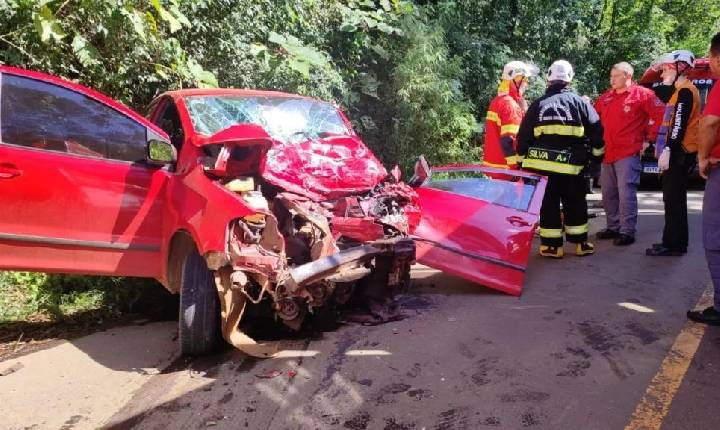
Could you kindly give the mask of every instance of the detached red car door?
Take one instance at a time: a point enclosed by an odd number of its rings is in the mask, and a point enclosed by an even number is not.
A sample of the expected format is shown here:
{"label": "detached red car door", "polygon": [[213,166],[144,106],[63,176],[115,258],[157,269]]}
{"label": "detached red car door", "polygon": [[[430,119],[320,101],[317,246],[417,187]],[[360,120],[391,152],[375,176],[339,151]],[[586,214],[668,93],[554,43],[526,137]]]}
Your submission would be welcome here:
{"label": "detached red car door", "polygon": [[422,220],[415,234],[418,261],[426,265],[512,295],[521,295],[535,228],[539,221],[539,214],[546,184],[546,177],[525,172],[512,172],[513,178],[501,179],[507,171],[471,165],[438,167],[432,168],[432,175],[417,189],[422,207]]}

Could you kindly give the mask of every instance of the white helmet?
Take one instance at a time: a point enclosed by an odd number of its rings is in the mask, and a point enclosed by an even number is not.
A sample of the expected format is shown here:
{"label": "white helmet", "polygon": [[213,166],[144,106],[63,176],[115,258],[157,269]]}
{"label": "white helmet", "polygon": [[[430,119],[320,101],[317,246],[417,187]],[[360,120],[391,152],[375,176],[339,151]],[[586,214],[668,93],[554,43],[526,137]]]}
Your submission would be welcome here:
{"label": "white helmet", "polygon": [[691,67],[694,67],[695,60],[695,56],[691,51],[687,50],[676,50],[669,53],[665,54],[658,60],[654,66],[659,69],[663,64],[674,64],[679,62],[683,62],[687,64]]}
{"label": "white helmet", "polygon": [[519,61],[511,61],[504,66],[502,73],[501,80],[512,80],[518,76],[530,77],[538,75],[538,68],[533,65]]}
{"label": "white helmet", "polygon": [[556,81],[571,82],[574,77],[574,73],[572,65],[568,61],[564,60],[556,60],[548,69],[547,74],[547,78],[549,82]]}

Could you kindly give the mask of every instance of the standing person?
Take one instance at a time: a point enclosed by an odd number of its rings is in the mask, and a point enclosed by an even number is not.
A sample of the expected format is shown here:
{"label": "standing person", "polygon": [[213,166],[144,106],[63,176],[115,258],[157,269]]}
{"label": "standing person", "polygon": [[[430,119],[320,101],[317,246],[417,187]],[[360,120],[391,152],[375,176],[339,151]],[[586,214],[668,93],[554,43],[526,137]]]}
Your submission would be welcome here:
{"label": "standing person", "polygon": [[610,74],[610,89],[600,96],[595,103],[595,107],[600,117],[604,132],[605,152],[600,175],[603,204],[607,219],[607,227],[596,235],[598,239],[614,239],[613,243],[617,246],[626,246],[634,243],[638,213],[637,189],[640,182],[641,170],[641,156],[643,145],[652,135],[653,121],[662,105],[651,90],[635,84],[632,80],[633,74],[633,67],[628,62],[620,62],[612,67]]}
{"label": "standing person", "polygon": [[658,165],[662,173],[662,185],[665,216],[665,224],[661,241],[645,251],[647,256],[681,256],[687,252],[688,240],[687,195],[687,182],[688,170],[697,149],[700,103],[699,92],[686,75],[694,65],[695,58],[691,52],[686,50],[677,50],[663,56],[657,66],[662,68],[663,84],[653,88],[659,99],[666,103],[665,114],[656,142],[656,155],[658,155]]}
{"label": "standing person", "polygon": [[[686,316],[693,321],[715,325],[720,325],[720,165],[720,107],[720,85],[716,82],[709,95],[699,127],[699,139],[698,158],[700,173],[707,180],[703,204],[703,241],[707,261],[714,287],[714,305],[700,311],[689,311]],[[720,32],[712,38],[709,56],[711,70],[716,78],[720,78]]]}
{"label": "standing person", "polygon": [[516,135],[527,108],[527,104],[523,97],[528,85],[528,79],[537,74],[537,68],[520,61],[511,61],[504,66],[497,96],[493,98],[489,106],[486,119],[486,130],[484,144],[483,165],[494,168],[509,169],[517,169],[517,154]]}
{"label": "standing person", "polygon": [[599,163],[604,152],[603,134],[598,115],[592,106],[569,88],[574,76],[572,66],[566,60],[557,60],[550,66],[547,73],[548,87],[544,95],[533,102],[521,124],[518,136],[518,152],[523,168],[537,171],[547,176],[548,180],[540,215],[541,257],[562,258],[564,254],[563,243],[563,230],[568,241],[576,244],[576,255],[583,256],[594,253],[594,246],[588,242],[588,221],[585,180],[583,172],[589,157]]}

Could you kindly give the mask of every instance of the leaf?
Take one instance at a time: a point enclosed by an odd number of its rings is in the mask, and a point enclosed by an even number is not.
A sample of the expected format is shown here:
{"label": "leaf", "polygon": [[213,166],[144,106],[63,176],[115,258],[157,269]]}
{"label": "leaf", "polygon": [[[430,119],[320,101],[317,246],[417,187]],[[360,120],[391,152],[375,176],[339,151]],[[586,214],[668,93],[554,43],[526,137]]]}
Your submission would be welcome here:
{"label": "leaf", "polygon": [[80,62],[83,66],[87,67],[100,64],[100,56],[96,48],[86,39],[79,34],[74,36],[73,40],[71,44],[73,51]]}
{"label": "leaf", "polygon": [[300,73],[306,79],[310,77],[310,66],[307,62],[294,58],[290,58],[287,63],[290,68]]}
{"label": "leaf", "polygon": [[249,53],[253,56],[259,56],[259,55],[267,53],[268,47],[263,44],[258,43],[254,43],[250,45]]}
{"label": "leaf", "polygon": [[218,83],[216,78],[214,74],[206,70],[196,61],[190,58],[187,63],[188,70],[192,78],[196,81],[197,85],[201,88],[214,88],[218,87]]}
{"label": "leaf", "polygon": [[145,23],[146,19],[144,15],[140,12],[136,10],[128,11],[128,13],[124,15],[129,19],[133,27],[133,29],[136,34],[142,41],[146,41],[146,34]]}
{"label": "leaf", "polygon": [[357,26],[353,24],[346,22],[345,22],[340,26],[339,30],[343,32],[350,32],[350,33],[358,31],[357,30]]}
{"label": "leaf", "polygon": [[170,9],[170,11],[177,19],[181,24],[188,28],[192,27],[192,25],[188,18],[180,11],[178,6],[176,5],[172,5]]}
{"label": "leaf", "polygon": [[52,11],[47,5],[43,5],[39,10],[39,11],[33,14],[34,25],[43,43],[47,43],[51,41],[51,39],[57,42],[61,41],[66,35]]}
{"label": "leaf", "polygon": [[374,75],[366,73],[360,73],[358,77],[361,90],[363,94],[376,98],[378,98],[377,90],[380,85],[380,83]]}
{"label": "leaf", "polygon": [[182,29],[182,24],[177,18],[161,5],[159,0],[150,0],[153,6],[162,20],[168,23],[170,27],[170,33],[174,33]]}

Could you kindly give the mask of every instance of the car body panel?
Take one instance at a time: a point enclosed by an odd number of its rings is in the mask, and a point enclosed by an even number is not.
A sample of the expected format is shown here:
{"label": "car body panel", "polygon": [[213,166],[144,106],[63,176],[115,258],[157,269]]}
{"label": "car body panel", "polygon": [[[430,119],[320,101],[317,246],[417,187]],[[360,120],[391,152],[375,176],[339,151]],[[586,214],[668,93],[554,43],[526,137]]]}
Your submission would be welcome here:
{"label": "car body panel", "polygon": [[[539,214],[546,183],[545,177],[525,172],[512,172],[518,181],[514,182],[503,179],[479,178],[438,180],[432,177],[418,189],[422,211],[421,222],[414,234],[417,245],[417,258],[420,263],[512,295],[521,295],[534,233],[539,220]],[[434,167],[431,173],[436,176],[443,173],[471,173],[492,174],[497,178],[509,172],[475,165],[456,166]]]}
{"label": "car body panel", "polygon": [[[0,179],[0,250],[0,268],[153,277],[160,277],[162,200],[168,176],[166,168],[101,157],[76,141],[68,140],[64,142],[67,152],[31,147],[7,142],[3,139],[0,145],[0,158],[5,169],[14,168],[17,175]],[[101,103],[146,130],[145,138],[166,136],[164,132],[128,108],[90,89],[49,75],[2,66],[0,79],[25,78],[64,89]]]}

